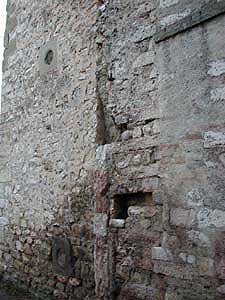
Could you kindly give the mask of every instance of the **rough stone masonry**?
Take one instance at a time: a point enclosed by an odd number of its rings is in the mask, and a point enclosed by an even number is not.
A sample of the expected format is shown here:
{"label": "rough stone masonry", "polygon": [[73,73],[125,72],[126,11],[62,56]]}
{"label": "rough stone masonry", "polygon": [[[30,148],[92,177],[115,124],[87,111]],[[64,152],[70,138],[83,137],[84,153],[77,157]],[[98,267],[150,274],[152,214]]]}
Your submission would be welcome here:
{"label": "rough stone masonry", "polygon": [[33,0],[8,0],[3,73],[2,103],[0,133],[0,271],[5,280],[27,288],[42,299],[111,300],[225,300],[225,37],[225,0]]}

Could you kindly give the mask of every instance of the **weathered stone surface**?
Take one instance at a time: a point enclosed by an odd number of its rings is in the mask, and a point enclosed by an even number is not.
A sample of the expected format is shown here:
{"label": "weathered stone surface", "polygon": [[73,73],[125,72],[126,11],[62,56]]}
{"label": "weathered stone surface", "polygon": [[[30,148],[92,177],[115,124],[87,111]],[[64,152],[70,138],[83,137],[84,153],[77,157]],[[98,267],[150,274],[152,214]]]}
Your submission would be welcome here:
{"label": "weathered stone surface", "polygon": [[209,67],[208,74],[212,76],[219,76],[225,73],[225,61],[223,60],[220,60],[216,61],[210,62]]}
{"label": "weathered stone surface", "polygon": [[111,219],[110,221],[110,225],[111,227],[120,228],[124,228],[125,224],[125,220],[123,219]]}
{"label": "weathered stone surface", "polygon": [[[224,147],[225,145],[225,133],[223,132],[217,132],[209,131],[204,134],[204,147],[207,148],[211,148],[220,146]],[[213,97],[220,98],[222,94],[221,93],[221,89],[220,91],[216,90],[218,91],[213,91],[215,92]],[[225,90],[224,91],[225,93]],[[225,97],[225,94],[224,95]]]}
{"label": "weathered stone surface", "polygon": [[206,208],[204,208],[199,211],[197,216],[199,227],[215,227],[223,229],[225,229],[225,213],[224,211],[216,210],[210,210]]}
{"label": "weathered stone surface", "polygon": [[217,291],[221,294],[225,294],[225,285],[221,285],[221,286],[217,288]]}
{"label": "weathered stone surface", "polygon": [[0,134],[0,269],[4,278],[28,287],[43,299],[108,300],[114,299],[201,300],[219,299],[225,277],[224,241],[225,217],[224,98],[225,48],[224,1],[163,0],[85,1],[22,1],[10,0],[8,4],[8,18],[6,31]]}
{"label": "weathered stone surface", "polygon": [[167,7],[177,4],[179,1],[180,0],[160,0],[160,7],[164,8]]}
{"label": "weathered stone surface", "polygon": [[0,217],[0,226],[4,226],[8,225],[9,221],[8,218],[4,217]]}
{"label": "weathered stone surface", "polygon": [[168,249],[161,247],[153,247],[152,250],[152,258],[156,260],[169,261],[171,261],[173,259],[173,255],[172,254]]}
{"label": "weathered stone surface", "polygon": [[[170,37],[178,33],[188,29],[199,24],[219,15],[225,12],[225,5],[223,1],[214,0],[206,1],[201,1],[196,5],[195,1],[189,1],[189,7],[192,3],[191,8],[181,10],[182,11],[175,14],[171,14],[161,19],[157,29],[155,37],[155,41],[158,42]],[[162,7],[167,7],[166,3],[170,4],[169,1],[164,1]]]}
{"label": "weathered stone surface", "polygon": [[190,209],[191,210],[187,210],[180,208],[176,208],[171,210],[170,217],[171,223],[172,225],[189,227],[193,226],[196,221],[196,213],[194,210]]}
{"label": "weathered stone surface", "polygon": [[95,214],[94,223],[94,233],[99,236],[103,236],[103,237],[107,235],[107,228],[108,216],[106,214],[102,214],[99,213]]}
{"label": "weathered stone surface", "polygon": [[[60,237],[55,237],[53,238],[52,247],[52,254],[53,268],[55,273],[59,275],[67,276],[71,276],[73,274],[72,257],[71,245],[70,241],[66,238]],[[27,254],[32,254],[32,252],[28,253]],[[26,249],[25,252],[26,253]]]}

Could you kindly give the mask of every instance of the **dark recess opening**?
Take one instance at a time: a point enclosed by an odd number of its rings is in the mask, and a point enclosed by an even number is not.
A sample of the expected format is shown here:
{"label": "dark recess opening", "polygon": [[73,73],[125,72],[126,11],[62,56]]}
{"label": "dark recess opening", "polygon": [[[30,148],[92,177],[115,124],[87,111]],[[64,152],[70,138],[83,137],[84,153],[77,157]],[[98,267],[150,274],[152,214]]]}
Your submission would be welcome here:
{"label": "dark recess opening", "polygon": [[151,204],[152,200],[152,193],[137,192],[139,193],[135,193],[119,194],[114,196],[113,201],[113,209],[112,218],[115,219],[126,219],[128,216],[128,208],[131,206],[146,206]]}
{"label": "dark recess opening", "polygon": [[45,63],[48,65],[50,65],[52,63],[53,59],[53,52],[54,51],[50,50],[46,53],[45,59]]}

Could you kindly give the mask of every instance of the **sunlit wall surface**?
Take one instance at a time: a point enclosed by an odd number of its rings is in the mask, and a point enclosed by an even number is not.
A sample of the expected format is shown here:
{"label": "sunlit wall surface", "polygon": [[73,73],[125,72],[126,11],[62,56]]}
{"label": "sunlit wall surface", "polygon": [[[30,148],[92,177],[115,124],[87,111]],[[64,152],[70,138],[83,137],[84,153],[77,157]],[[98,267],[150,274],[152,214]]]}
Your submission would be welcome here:
{"label": "sunlit wall surface", "polygon": [[[3,42],[4,38],[4,34],[6,19],[6,4],[7,0],[0,0],[0,65],[2,65],[3,54],[4,50]],[[0,89],[1,91],[2,76],[2,68],[0,68]],[[1,98],[1,92],[0,93],[0,100]]]}

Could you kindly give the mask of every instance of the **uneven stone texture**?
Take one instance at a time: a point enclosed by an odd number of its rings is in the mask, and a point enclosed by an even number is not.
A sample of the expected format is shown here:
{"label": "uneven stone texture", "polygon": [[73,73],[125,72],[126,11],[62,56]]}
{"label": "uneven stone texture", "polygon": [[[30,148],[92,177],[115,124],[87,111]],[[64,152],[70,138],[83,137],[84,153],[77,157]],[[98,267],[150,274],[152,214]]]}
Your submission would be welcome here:
{"label": "uneven stone texture", "polygon": [[225,135],[224,110],[225,88],[224,84],[225,62],[224,1],[163,0],[57,1],[21,1],[9,0],[8,5],[8,18],[5,39],[5,57],[3,67],[2,111],[0,130],[0,270],[5,279],[27,287],[42,299],[113,300],[222,300],[224,296],[225,262]]}
{"label": "uneven stone texture", "polygon": [[[89,173],[95,158],[96,116],[96,106],[95,95],[96,81],[95,72],[96,58],[94,37],[96,18],[98,14],[98,4],[88,1],[50,1],[8,1],[8,19],[5,37],[5,53],[2,96],[1,141],[1,146],[0,195],[2,205],[0,221],[1,233],[1,272],[4,272],[5,278],[29,286],[35,293],[47,298],[53,296],[58,299],[94,297],[94,274],[93,251],[94,247],[93,224],[93,199]],[[55,239],[68,239],[68,245],[57,248],[57,257],[52,249]],[[71,252],[71,258],[66,256]],[[66,274],[65,279],[61,279]]]}

